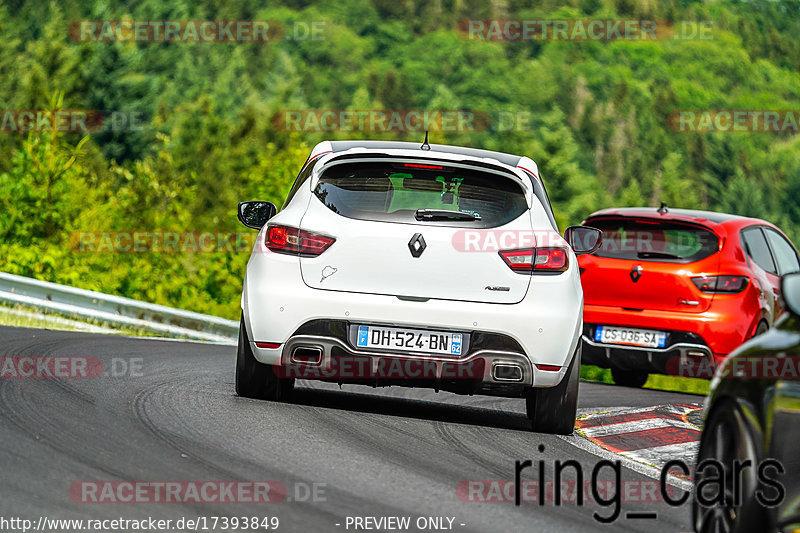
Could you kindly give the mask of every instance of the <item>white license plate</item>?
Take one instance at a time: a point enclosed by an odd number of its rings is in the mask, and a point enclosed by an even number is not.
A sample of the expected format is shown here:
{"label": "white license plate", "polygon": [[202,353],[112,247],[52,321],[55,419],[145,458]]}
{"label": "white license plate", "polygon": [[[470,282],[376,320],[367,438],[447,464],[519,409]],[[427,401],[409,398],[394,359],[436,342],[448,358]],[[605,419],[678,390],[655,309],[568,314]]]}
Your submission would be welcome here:
{"label": "white license plate", "polygon": [[450,332],[414,330],[408,329],[359,325],[357,335],[357,346],[365,348],[376,348],[450,355],[459,356],[462,352],[463,334]]}
{"label": "white license plate", "polygon": [[616,344],[656,348],[665,348],[667,333],[662,331],[604,326],[597,326],[594,337],[595,342],[607,344]]}

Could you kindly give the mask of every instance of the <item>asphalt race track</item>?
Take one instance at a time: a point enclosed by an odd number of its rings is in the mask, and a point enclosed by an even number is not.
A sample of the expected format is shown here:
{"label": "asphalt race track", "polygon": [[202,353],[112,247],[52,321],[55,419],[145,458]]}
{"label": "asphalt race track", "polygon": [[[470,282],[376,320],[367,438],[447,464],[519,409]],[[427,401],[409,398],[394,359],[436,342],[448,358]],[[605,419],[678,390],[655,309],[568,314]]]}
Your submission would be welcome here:
{"label": "asphalt race track", "polygon": [[[579,437],[560,438],[528,432],[523,400],[460,396],[425,390],[394,388],[379,389],[300,382],[293,405],[243,399],[234,395],[235,347],[19,328],[0,328],[2,356],[90,356],[102,359],[105,369],[128,375],[90,378],[0,379],[0,452],[3,482],[0,486],[0,515],[30,518],[148,518],[172,519],[223,516],[279,517],[279,531],[355,531],[347,516],[410,516],[413,524],[418,517],[451,517],[454,531],[621,531],[676,532],[689,530],[689,506],[671,507],[664,503],[625,501],[615,523],[602,525],[591,516],[594,510],[607,517],[612,509],[589,504],[583,506],[503,502],[478,503],[460,500],[456,489],[463,480],[513,480],[515,460],[543,460],[549,473],[555,460],[576,459],[589,473],[599,458],[570,443]],[[84,481],[278,481],[287,488],[287,499],[278,503],[83,503],[70,496],[70,487]],[[582,383],[580,407],[639,406],[701,401],[694,396]],[[623,469],[622,481],[653,481],[628,469]],[[625,518],[630,512],[657,512],[657,519]],[[317,497],[307,494],[316,485]]]}

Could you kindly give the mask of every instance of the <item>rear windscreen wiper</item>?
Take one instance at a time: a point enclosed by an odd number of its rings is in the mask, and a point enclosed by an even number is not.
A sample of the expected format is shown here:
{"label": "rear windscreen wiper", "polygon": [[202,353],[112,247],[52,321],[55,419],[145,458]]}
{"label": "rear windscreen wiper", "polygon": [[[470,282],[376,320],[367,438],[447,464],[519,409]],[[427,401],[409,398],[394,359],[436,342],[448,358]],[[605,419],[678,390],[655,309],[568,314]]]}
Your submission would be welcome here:
{"label": "rear windscreen wiper", "polygon": [[682,259],[681,257],[673,254],[668,253],[656,252],[650,252],[642,251],[637,253],[637,257],[644,259],[648,258],[657,259],[671,259],[675,260]]}
{"label": "rear windscreen wiper", "polygon": [[415,213],[415,219],[420,220],[449,219],[471,221],[481,220],[481,217],[468,212],[436,209],[418,209]]}

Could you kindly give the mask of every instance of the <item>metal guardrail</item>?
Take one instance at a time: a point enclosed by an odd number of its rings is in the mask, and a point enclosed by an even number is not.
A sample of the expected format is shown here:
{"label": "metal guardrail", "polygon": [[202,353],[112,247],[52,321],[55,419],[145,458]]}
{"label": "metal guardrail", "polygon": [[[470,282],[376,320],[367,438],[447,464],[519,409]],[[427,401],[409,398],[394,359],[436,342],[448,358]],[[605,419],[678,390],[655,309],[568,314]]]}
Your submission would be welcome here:
{"label": "metal guardrail", "polygon": [[0,302],[55,313],[69,317],[78,317],[112,325],[142,330],[152,333],[188,339],[229,343],[238,337],[238,322],[221,318],[131,299],[0,272]]}

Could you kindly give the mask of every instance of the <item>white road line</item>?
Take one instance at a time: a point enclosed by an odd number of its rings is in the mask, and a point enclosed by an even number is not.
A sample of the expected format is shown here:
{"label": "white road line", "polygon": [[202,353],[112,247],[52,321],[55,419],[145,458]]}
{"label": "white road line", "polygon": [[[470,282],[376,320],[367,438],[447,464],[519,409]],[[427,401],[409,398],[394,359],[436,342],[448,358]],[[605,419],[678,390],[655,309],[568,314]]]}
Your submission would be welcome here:
{"label": "white road line", "polygon": [[[695,441],[668,445],[627,452],[615,453],[588,439],[588,437],[600,437],[628,433],[634,431],[667,427],[677,427],[693,430],[700,430],[695,426],[678,418],[702,406],[699,404],[653,406],[642,408],[627,408],[623,407],[581,410],[582,420],[591,420],[605,417],[631,415],[652,412],[657,418],[577,429],[573,437],[561,437],[575,446],[601,458],[612,460],[620,460],[627,468],[654,479],[659,479],[663,465],[669,460],[674,459],[683,460],[691,469],[696,458],[699,442]],[[667,477],[667,483],[683,490],[693,491],[693,481],[670,473]]]}
{"label": "white road line", "polygon": [[578,431],[586,437],[599,437],[629,433],[654,429],[669,427],[677,427],[696,430],[696,426],[677,420],[673,420],[665,418],[650,419],[628,422],[584,428]]}
{"label": "white road line", "polygon": [[665,407],[663,406],[659,406],[637,407],[638,408],[619,406],[621,407],[606,407],[598,408],[582,409],[580,414],[583,418],[580,420],[585,420],[593,418],[597,416],[613,416],[621,414],[635,414],[647,412],[651,412],[660,407]]}
{"label": "white road line", "polygon": [[[612,461],[619,460],[624,467],[655,480],[660,480],[661,471],[660,466],[656,466],[652,463],[645,463],[635,459],[614,453],[578,435],[572,436],[557,436],[578,448],[602,459],[607,459]],[[692,481],[669,474],[667,478],[667,483],[682,490],[692,492],[693,490],[693,485]]]}
{"label": "white road line", "polygon": [[677,459],[687,455],[693,455],[699,448],[699,441],[691,441],[650,448],[646,448],[622,452],[619,453],[630,457],[638,456],[642,458],[661,460],[659,462],[666,462],[666,460]]}
{"label": "white road line", "polygon": [[580,432],[587,437],[599,437],[633,432],[651,429],[655,429],[668,426],[669,421],[662,418],[649,419],[615,423],[613,424],[590,427],[580,429]]}
{"label": "white road line", "polygon": [[689,465],[693,464],[699,449],[699,441],[689,442],[669,445],[643,449],[626,452],[620,454],[632,459],[646,462],[650,464],[655,464],[664,463],[668,460],[682,460]]}

